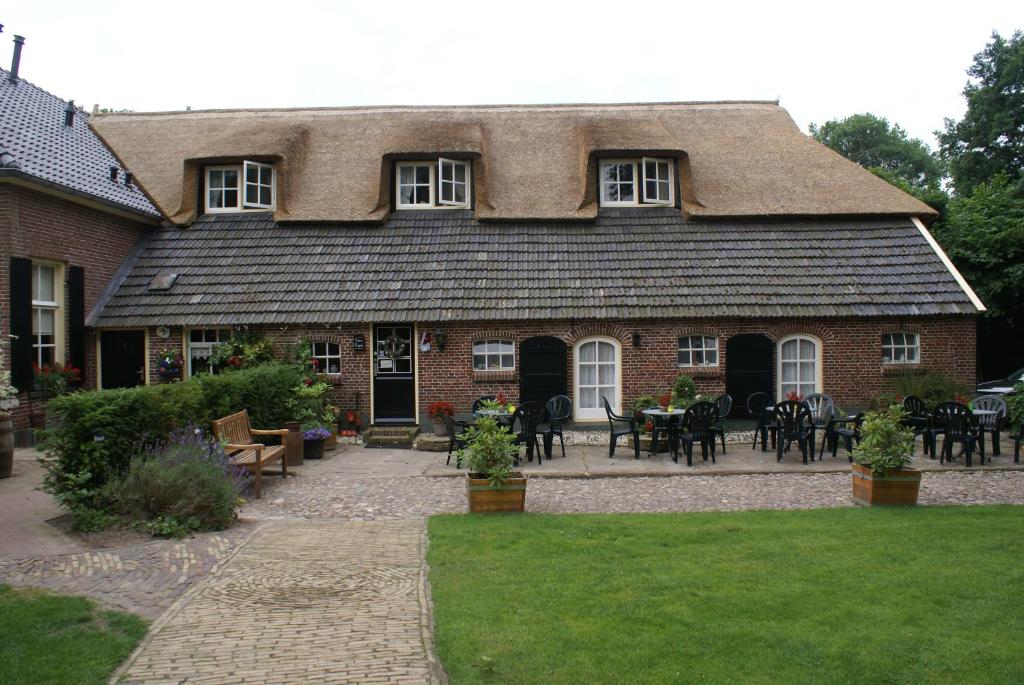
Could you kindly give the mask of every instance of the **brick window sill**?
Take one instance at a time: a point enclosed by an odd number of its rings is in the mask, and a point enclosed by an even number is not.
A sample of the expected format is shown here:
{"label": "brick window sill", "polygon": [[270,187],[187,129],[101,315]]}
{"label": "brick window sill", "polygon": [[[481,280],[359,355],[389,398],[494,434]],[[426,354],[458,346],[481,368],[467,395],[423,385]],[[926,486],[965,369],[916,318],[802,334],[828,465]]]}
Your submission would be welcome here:
{"label": "brick window sill", "polygon": [[922,369],[921,363],[883,363],[881,367],[882,375],[885,376],[891,376],[900,375],[904,373],[917,371]]}
{"label": "brick window sill", "polygon": [[518,377],[517,371],[513,370],[499,371],[480,371],[474,370],[473,375],[473,383],[499,382],[516,381]]}
{"label": "brick window sill", "polygon": [[721,367],[688,367],[683,366],[677,367],[680,374],[687,375],[694,379],[713,379],[725,377],[725,370]]}

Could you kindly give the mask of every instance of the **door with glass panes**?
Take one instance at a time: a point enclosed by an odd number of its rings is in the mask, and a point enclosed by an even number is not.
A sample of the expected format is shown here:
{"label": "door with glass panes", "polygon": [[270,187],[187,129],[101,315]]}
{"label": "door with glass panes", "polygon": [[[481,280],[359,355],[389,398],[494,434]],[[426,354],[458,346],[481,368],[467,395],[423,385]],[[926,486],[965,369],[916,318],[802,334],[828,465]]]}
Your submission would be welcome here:
{"label": "door with glass panes", "polygon": [[575,349],[575,381],[574,385],[576,405],[575,417],[577,420],[602,419],[606,417],[603,399],[607,399],[613,411],[620,412],[619,366],[620,360],[620,347],[615,340],[603,338],[591,338],[579,342]]}
{"label": "door with glass panes", "polygon": [[374,423],[415,424],[415,352],[413,342],[413,325],[375,325],[373,339],[373,391]]}

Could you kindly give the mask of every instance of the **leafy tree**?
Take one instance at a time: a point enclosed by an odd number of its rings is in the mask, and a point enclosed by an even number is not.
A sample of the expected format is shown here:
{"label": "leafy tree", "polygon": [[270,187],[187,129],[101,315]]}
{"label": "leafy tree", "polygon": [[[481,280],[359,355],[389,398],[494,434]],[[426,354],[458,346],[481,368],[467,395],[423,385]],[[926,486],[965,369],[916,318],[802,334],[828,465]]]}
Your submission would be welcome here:
{"label": "leafy tree", "polygon": [[1018,30],[1008,42],[996,32],[983,51],[975,55],[974,62],[967,72],[971,78],[962,91],[967,100],[967,112],[962,120],[945,119],[945,132],[938,132],[941,157],[947,161],[956,192],[962,196],[969,196],[973,189],[1001,173],[1013,184],[1017,184],[1017,192],[1024,195],[1024,33]]}
{"label": "leafy tree", "polygon": [[831,120],[820,126],[812,123],[809,128],[811,135],[818,141],[868,169],[882,171],[878,174],[891,182],[893,177],[903,180],[909,187],[922,189],[937,188],[943,171],[941,164],[921,140],[909,137],[906,131],[901,127],[873,114],[853,114],[841,120]]}

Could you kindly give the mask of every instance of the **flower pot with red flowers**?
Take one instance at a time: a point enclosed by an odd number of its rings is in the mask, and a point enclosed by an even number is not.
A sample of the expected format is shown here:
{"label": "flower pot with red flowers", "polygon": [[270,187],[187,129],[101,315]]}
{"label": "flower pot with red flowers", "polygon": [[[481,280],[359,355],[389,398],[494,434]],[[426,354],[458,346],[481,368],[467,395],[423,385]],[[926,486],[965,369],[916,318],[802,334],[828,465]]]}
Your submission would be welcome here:
{"label": "flower pot with red flowers", "polygon": [[159,356],[157,371],[160,378],[164,380],[175,380],[181,378],[184,361],[181,351],[172,349],[162,352]]}
{"label": "flower pot with red flowers", "polygon": [[430,417],[433,425],[434,434],[438,436],[447,436],[447,427],[445,421],[445,416],[454,417],[454,406],[449,402],[437,401],[429,404],[427,408],[427,413]]}

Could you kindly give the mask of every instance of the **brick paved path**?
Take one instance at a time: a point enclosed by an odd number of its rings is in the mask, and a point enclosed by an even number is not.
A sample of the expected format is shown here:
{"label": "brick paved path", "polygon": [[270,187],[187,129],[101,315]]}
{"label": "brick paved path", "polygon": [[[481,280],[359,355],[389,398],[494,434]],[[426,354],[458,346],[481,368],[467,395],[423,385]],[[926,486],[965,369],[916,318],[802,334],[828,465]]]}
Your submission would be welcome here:
{"label": "brick paved path", "polygon": [[121,676],[126,683],[428,683],[441,681],[431,656],[426,581],[423,563],[425,524],[420,521],[315,522],[285,521],[268,524],[243,545],[227,563],[213,571],[154,625],[146,642],[127,663]]}

